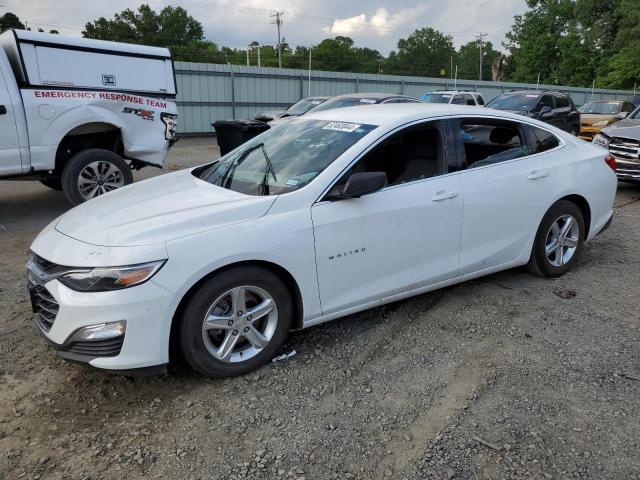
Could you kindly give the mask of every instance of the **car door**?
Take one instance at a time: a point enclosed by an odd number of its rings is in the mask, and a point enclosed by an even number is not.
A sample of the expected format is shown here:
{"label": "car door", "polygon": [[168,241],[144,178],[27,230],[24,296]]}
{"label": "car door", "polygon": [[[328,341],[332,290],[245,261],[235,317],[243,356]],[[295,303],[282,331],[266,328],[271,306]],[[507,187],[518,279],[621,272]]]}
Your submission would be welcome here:
{"label": "car door", "polygon": [[[562,129],[565,129],[564,125],[564,121],[558,115],[557,108],[556,108],[554,96],[550,94],[543,94],[540,99],[536,109],[540,114],[539,119],[544,122],[545,122]],[[544,107],[548,107],[552,110],[546,113],[542,113],[541,111]]]}
{"label": "car door", "polygon": [[0,69],[0,176],[14,174],[21,172],[21,160],[16,123],[12,103],[2,71]]}
{"label": "car door", "polygon": [[460,172],[464,203],[461,239],[460,275],[478,272],[514,261],[521,255],[531,234],[537,230],[538,223],[544,214],[555,191],[558,180],[556,149],[561,148],[561,141],[548,131],[517,122],[498,119],[465,117],[458,120],[454,127],[460,131],[457,146],[465,160],[465,169]]}
{"label": "car door", "polygon": [[556,107],[555,112],[559,119],[560,120],[559,124],[563,125],[559,127],[568,132],[574,133],[576,119],[572,118],[572,107],[571,102],[568,96],[559,92],[554,94],[555,101]]}
{"label": "car door", "polygon": [[[444,122],[420,122],[394,132],[374,146],[341,175],[336,182],[312,208],[316,253],[316,263],[322,309],[325,315],[344,310],[455,277],[458,269],[459,259],[460,225],[462,214],[460,181],[456,172],[448,173],[446,163],[447,154],[451,149],[452,136]],[[353,172],[385,171],[390,183],[382,190],[357,198],[341,200],[330,200]]]}

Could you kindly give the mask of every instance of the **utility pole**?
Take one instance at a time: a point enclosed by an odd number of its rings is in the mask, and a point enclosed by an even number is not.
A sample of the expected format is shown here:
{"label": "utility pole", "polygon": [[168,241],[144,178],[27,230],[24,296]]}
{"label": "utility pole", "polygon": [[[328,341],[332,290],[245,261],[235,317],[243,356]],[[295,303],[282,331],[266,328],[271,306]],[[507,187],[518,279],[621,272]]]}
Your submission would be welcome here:
{"label": "utility pole", "polygon": [[271,23],[276,24],[277,28],[278,42],[277,46],[278,50],[278,62],[279,68],[282,68],[282,57],[281,53],[282,47],[281,32],[281,28],[283,21],[281,17],[285,15],[285,12],[277,11],[270,15],[272,19]]}
{"label": "utility pole", "polygon": [[484,38],[489,34],[485,33],[482,33],[482,32],[477,36],[479,43],[479,53],[480,51],[479,60],[479,64],[480,68],[479,73],[479,80],[482,81],[483,73],[483,42]]}

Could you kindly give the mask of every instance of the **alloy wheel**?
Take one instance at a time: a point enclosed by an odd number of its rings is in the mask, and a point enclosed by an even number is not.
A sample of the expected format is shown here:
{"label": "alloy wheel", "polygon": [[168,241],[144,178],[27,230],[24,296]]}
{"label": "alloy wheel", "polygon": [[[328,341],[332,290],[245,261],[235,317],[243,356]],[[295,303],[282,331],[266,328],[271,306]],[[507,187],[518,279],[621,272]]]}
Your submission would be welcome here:
{"label": "alloy wheel", "polygon": [[202,329],[202,337],[207,350],[215,359],[228,363],[243,362],[259,354],[269,343],[275,333],[278,322],[278,314],[276,302],[268,292],[261,288],[254,286],[238,286],[222,294],[216,299],[208,310],[203,320]]}
{"label": "alloy wheel", "polygon": [[88,200],[109,192],[125,185],[125,181],[123,173],[117,166],[112,163],[104,161],[96,161],[89,164],[82,169],[78,177],[77,184],[80,195],[86,200]]}
{"label": "alloy wheel", "polygon": [[559,267],[569,262],[577,250],[580,236],[579,225],[577,220],[571,214],[564,214],[555,220],[551,225],[546,237],[545,248],[547,259],[552,266]]}

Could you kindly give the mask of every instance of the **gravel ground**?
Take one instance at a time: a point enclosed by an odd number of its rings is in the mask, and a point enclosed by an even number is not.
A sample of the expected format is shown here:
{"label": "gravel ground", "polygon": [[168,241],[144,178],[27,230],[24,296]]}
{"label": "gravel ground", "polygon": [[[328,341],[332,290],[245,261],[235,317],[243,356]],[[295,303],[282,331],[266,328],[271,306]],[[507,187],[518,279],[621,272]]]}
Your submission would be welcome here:
{"label": "gravel ground", "polygon": [[[239,379],[207,380],[178,365],[165,377],[123,377],[63,362],[46,346],[33,330],[25,286],[24,263],[30,241],[44,225],[68,208],[62,195],[33,182],[0,182],[0,478],[54,478],[333,479],[405,478],[410,479],[640,479],[640,307],[640,200],[640,188],[620,184],[615,221],[609,230],[588,244],[575,270],[558,280],[543,280],[516,269],[352,316],[293,334],[281,352],[297,351],[297,355]],[[167,170],[205,162],[218,155],[214,138],[182,139],[171,152]],[[161,172],[147,169],[139,178]]]}

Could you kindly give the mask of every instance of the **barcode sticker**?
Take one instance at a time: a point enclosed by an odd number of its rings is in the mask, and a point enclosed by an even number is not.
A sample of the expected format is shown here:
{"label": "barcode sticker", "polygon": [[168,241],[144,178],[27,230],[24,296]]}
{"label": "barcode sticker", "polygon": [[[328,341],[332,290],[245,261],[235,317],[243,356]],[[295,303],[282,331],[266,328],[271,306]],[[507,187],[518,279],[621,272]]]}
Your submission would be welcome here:
{"label": "barcode sticker", "polygon": [[344,122],[331,122],[322,128],[328,130],[332,130],[351,133],[358,129],[362,125]]}

